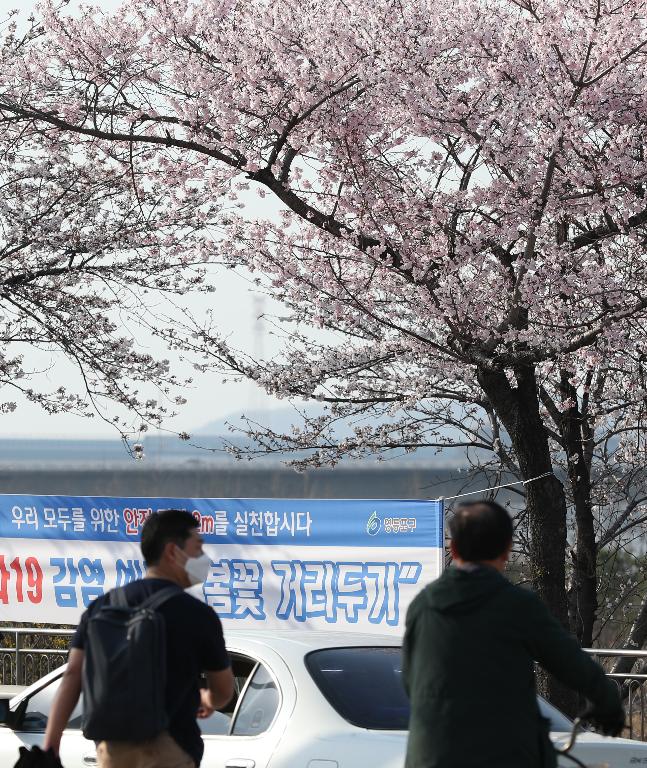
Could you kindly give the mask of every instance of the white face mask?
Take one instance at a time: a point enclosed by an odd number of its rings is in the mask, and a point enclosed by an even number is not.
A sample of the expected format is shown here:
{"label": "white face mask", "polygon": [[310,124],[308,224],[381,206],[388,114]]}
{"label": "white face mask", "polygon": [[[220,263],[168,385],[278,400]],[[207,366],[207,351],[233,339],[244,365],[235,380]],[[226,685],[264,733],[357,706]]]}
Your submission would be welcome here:
{"label": "white face mask", "polygon": [[211,565],[211,561],[208,555],[203,553],[203,554],[197,557],[188,557],[183,566],[186,572],[192,586],[202,584],[206,579],[208,577]]}

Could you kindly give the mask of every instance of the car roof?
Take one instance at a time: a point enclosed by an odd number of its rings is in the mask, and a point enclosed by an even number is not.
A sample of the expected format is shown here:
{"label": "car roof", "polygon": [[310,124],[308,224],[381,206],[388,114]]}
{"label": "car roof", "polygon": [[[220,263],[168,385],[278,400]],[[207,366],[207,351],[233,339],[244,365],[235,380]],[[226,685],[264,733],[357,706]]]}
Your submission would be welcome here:
{"label": "car roof", "polygon": [[279,650],[289,648],[294,651],[300,649],[304,654],[317,649],[347,647],[378,647],[382,646],[401,647],[402,639],[396,635],[383,635],[342,631],[302,630],[236,629],[228,629],[225,625],[224,632],[226,645],[246,644],[250,642]]}

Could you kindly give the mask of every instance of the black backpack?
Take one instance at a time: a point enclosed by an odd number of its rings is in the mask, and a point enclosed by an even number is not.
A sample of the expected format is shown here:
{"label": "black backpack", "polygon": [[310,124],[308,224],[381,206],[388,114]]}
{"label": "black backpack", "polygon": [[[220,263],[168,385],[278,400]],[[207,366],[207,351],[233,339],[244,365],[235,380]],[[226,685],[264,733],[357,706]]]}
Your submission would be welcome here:
{"label": "black backpack", "polygon": [[129,607],[124,588],[113,589],[108,596],[108,601],[95,611],[88,620],[82,678],[83,690],[83,735],[90,740],[144,741],[155,737],[168,726],[168,717],[165,706],[166,674],[167,669],[165,619],[157,610],[166,601],[183,590],[174,586],[159,590],[137,606]]}

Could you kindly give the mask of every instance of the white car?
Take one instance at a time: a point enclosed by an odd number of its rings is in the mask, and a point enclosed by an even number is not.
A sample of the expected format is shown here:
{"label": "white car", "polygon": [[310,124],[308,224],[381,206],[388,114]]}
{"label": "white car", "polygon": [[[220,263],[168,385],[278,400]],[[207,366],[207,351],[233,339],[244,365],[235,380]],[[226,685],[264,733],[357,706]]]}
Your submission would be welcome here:
{"label": "white car", "polygon": [[[349,633],[302,631],[263,631],[227,631],[227,642],[236,678],[237,696],[227,710],[201,722],[205,747],[203,768],[397,768],[403,767],[407,735],[408,703],[400,681],[401,660],[400,647],[391,638]],[[10,768],[17,759],[19,745],[41,744],[51,704],[60,682],[62,668],[52,672],[10,700],[8,717],[0,729],[0,767]],[[588,732],[580,735],[573,754],[587,765],[607,764],[611,768],[628,768],[647,764],[647,744],[631,740],[607,738]],[[64,768],[85,768],[96,764],[95,744],[83,738],[80,728],[81,710],[78,706],[62,739],[61,757]],[[567,741],[572,723],[556,709],[540,699],[542,713],[551,720],[552,739],[559,745]],[[505,740],[505,723],[497,737]],[[562,758],[560,766],[574,765]]]}

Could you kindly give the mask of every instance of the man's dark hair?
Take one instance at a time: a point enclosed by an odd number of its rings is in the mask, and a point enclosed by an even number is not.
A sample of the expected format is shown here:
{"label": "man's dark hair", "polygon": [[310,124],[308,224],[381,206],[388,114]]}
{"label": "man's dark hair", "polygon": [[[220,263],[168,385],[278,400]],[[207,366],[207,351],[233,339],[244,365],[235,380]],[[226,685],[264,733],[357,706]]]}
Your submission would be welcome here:
{"label": "man's dark hair", "polygon": [[190,535],[192,530],[199,527],[199,522],[187,510],[173,509],[166,509],[149,516],[143,525],[141,537],[141,550],[147,566],[156,565],[159,561],[165,546],[170,541],[182,547]]}
{"label": "man's dark hair", "polygon": [[513,535],[512,519],[506,510],[498,503],[488,500],[480,500],[461,504],[457,508],[449,522],[449,528],[454,546],[461,559],[474,562],[495,559],[502,555],[510,545]]}

